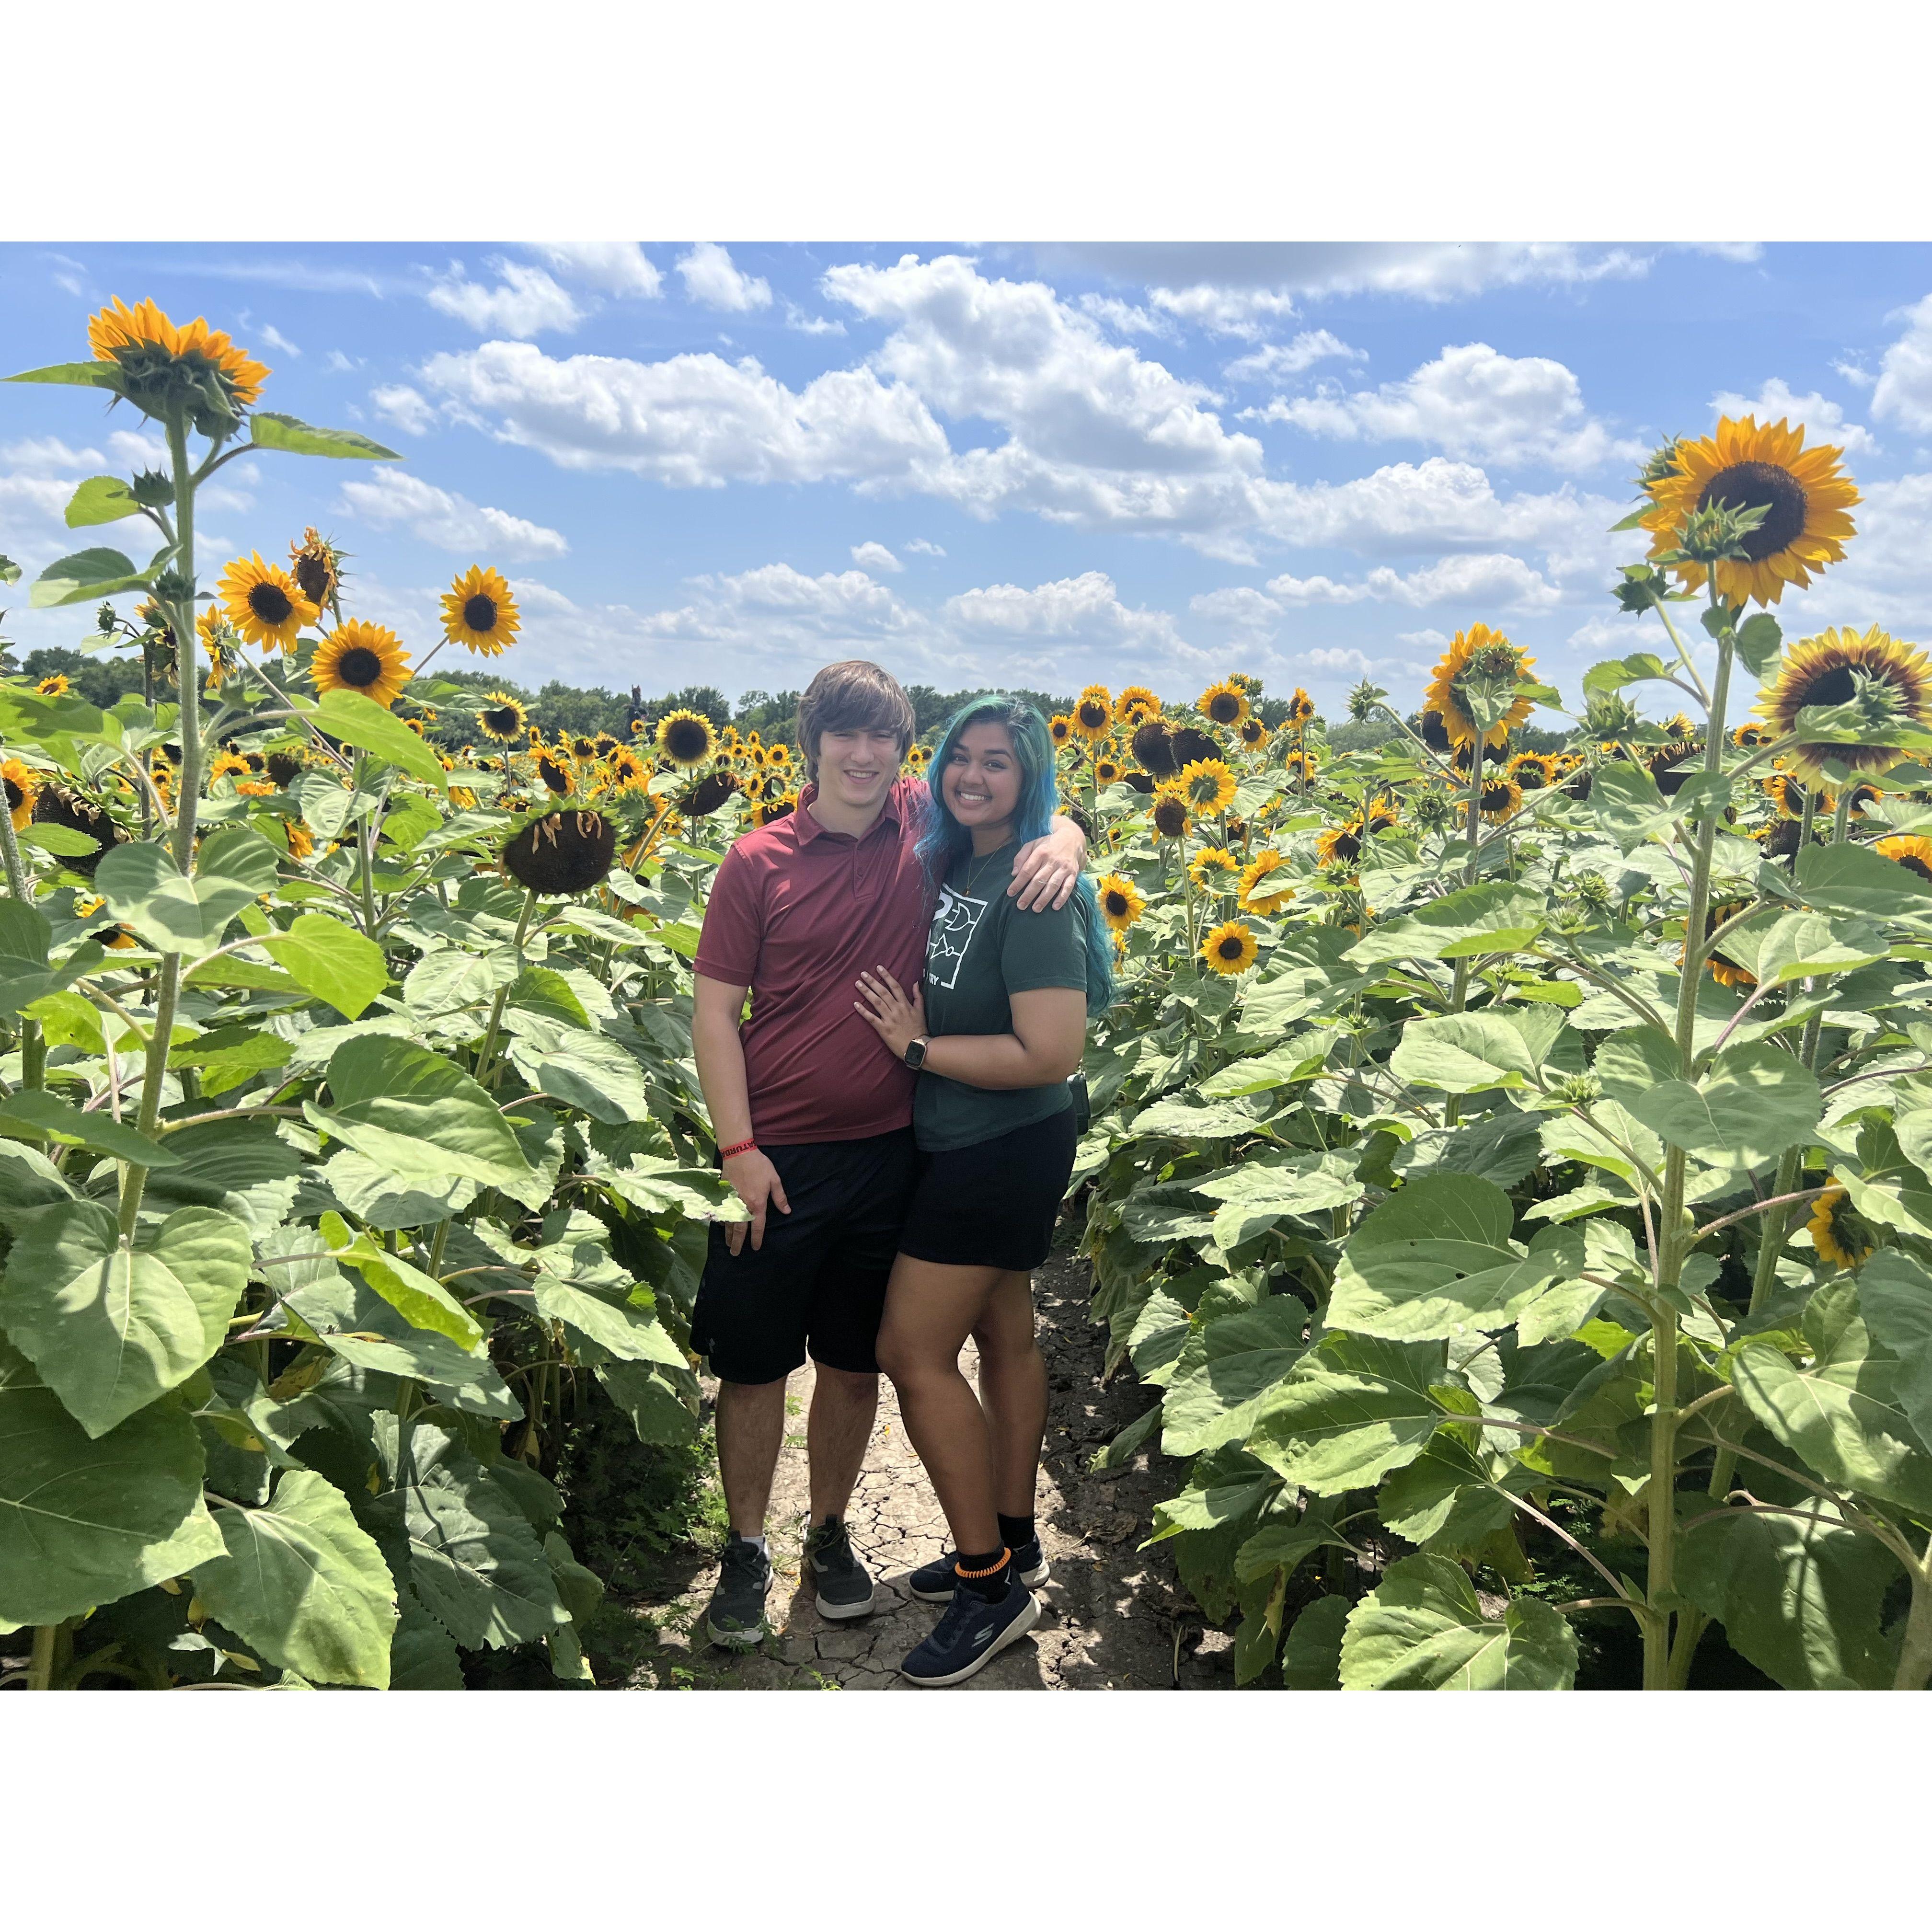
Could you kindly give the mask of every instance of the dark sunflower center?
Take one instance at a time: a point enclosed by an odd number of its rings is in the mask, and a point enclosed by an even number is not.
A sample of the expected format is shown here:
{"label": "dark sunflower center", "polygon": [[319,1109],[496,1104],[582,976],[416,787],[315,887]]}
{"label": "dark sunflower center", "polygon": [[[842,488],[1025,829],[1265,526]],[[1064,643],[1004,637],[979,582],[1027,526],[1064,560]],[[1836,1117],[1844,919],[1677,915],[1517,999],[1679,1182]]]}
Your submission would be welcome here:
{"label": "dark sunflower center", "polygon": [[1441,713],[1432,710],[1423,712],[1420,722],[1421,735],[1425,743],[1430,748],[1438,753],[1445,753],[1450,749],[1450,741]]}
{"label": "dark sunflower center", "polygon": [[1106,710],[1096,704],[1090,702],[1081,706],[1079,715],[1082,722],[1090,729],[1097,729],[1107,722],[1108,715]]}
{"label": "dark sunflower center", "polygon": [[296,563],[294,574],[305,597],[319,605],[326,602],[329,588],[330,572],[327,560],[320,556],[304,554]]}
{"label": "dark sunflower center", "polygon": [[1216,695],[1209,706],[1209,715],[1216,722],[1225,724],[1232,722],[1238,716],[1240,707],[1239,700],[1232,694],[1223,693]]}
{"label": "dark sunflower center", "polygon": [[462,608],[465,624],[472,632],[487,633],[493,629],[497,620],[498,607],[495,600],[481,593],[469,597]]}
{"label": "dark sunflower center", "polygon": [[248,592],[247,600],[250,610],[260,621],[272,627],[284,623],[293,613],[294,605],[288,596],[278,584],[264,580],[253,586]]}
{"label": "dark sunflower center", "polygon": [[1907,855],[1898,860],[1900,865],[1929,883],[1932,883],[1932,865],[1916,855]]}
{"label": "dark sunflower center", "polygon": [[506,736],[516,731],[519,722],[518,713],[506,706],[484,710],[482,714],[482,720],[488,729],[500,736]]}
{"label": "dark sunflower center", "polygon": [[1331,848],[1334,857],[1345,862],[1352,861],[1358,856],[1360,842],[1359,835],[1352,832],[1345,832],[1337,835]]}
{"label": "dark sunflower center", "polygon": [[1244,950],[1244,940],[1238,935],[1231,934],[1223,938],[1217,945],[1218,956],[1225,960],[1233,961],[1241,958]]}
{"label": "dark sunflower center", "polygon": [[1807,506],[1806,493],[1790,472],[1778,465],[1754,460],[1732,465],[1714,475],[1700,494],[1697,506],[1700,510],[1718,501],[1734,508],[1766,507],[1768,512],[1760,525],[1742,538],[1742,547],[1748,560],[1755,562],[1786,548],[1804,530]]}
{"label": "dark sunflower center", "polygon": [[13,778],[8,777],[4,779],[4,783],[7,804],[10,811],[17,810],[23,801],[25,794]]}
{"label": "dark sunflower center", "polygon": [[681,723],[673,727],[667,736],[666,748],[676,758],[688,759],[701,756],[706,748],[706,735],[702,727],[692,723]]}
{"label": "dark sunflower center", "polygon": [[[1108,914],[1116,917],[1124,916],[1128,909],[1128,902],[1124,896],[1117,892],[1108,893],[1106,902],[1106,909]],[[1923,872],[1925,869],[1922,863],[1918,868]]]}
{"label": "dark sunflower center", "polygon": [[1856,686],[1852,667],[1842,664],[1829,666],[1799,692],[1799,706],[1833,706],[1850,703],[1856,694]]}
{"label": "dark sunflower center", "polygon": [[366,689],[380,682],[383,670],[382,661],[376,652],[366,646],[356,646],[344,652],[337,662],[337,675],[342,682],[358,689]]}

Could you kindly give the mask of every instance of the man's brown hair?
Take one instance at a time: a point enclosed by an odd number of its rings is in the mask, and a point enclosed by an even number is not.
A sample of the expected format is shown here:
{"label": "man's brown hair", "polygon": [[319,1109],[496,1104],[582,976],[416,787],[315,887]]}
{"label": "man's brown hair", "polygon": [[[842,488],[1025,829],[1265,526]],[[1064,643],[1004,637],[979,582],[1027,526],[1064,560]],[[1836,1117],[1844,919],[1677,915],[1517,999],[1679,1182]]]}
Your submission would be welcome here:
{"label": "man's brown hair", "polygon": [[799,700],[796,721],[798,746],[808,778],[816,781],[820,737],[826,730],[892,730],[898,740],[902,761],[916,731],[916,713],[911,701],[897,680],[883,668],[866,660],[847,660],[825,667],[815,675]]}

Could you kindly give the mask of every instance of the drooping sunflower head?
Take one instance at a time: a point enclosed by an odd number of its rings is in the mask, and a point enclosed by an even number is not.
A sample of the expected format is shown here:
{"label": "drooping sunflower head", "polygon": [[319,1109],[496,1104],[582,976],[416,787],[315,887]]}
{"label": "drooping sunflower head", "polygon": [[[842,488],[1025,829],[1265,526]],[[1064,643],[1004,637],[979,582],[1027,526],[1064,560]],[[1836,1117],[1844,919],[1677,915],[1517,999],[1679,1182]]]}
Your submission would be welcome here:
{"label": "drooping sunflower head", "polygon": [[1170,740],[1178,770],[1192,763],[1220,760],[1223,757],[1222,747],[1210,734],[1195,728],[1184,725],[1172,731]]}
{"label": "drooping sunflower head", "polygon": [[483,707],[478,714],[478,727],[483,735],[500,746],[506,746],[522,740],[526,728],[526,714],[522,703],[510,694],[497,690],[487,694]]}
{"label": "drooping sunflower head", "polygon": [[268,776],[279,788],[286,789],[299,775],[303,768],[303,761],[300,754],[289,749],[277,749],[268,752],[265,758],[265,769]]}
{"label": "drooping sunflower head", "polygon": [[1241,872],[1238,882],[1238,904],[1244,911],[1263,915],[1271,914],[1295,896],[1294,891],[1280,875],[1286,864],[1282,855],[1273,849],[1265,849],[1258,854]]}
{"label": "drooping sunflower head", "polygon": [[290,570],[303,593],[319,609],[333,608],[339,616],[338,598],[342,576],[340,565],[344,554],[331,540],[322,538],[314,526],[306,526],[301,541],[290,542]]}
{"label": "drooping sunflower head", "polygon": [[1306,726],[1314,717],[1314,708],[1312,700],[1304,688],[1297,686],[1291,697],[1286,723],[1289,728],[1299,730]]}
{"label": "drooping sunflower head", "polygon": [[308,675],[320,693],[341,688],[358,692],[388,709],[410,680],[409,655],[394,633],[386,628],[362,620],[349,620],[338,626],[317,647]]}
{"label": "drooping sunflower head", "polygon": [[1507,775],[1525,792],[1546,788],[1553,784],[1557,776],[1556,761],[1546,754],[1527,751],[1514,755],[1505,766]]}
{"label": "drooping sunflower head", "polygon": [[1426,709],[1438,712],[1448,739],[1460,747],[1480,741],[1492,747],[1503,744],[1510,730],[1528,719],[1532,706],[1529,698],[1514,694],[1535,662],[1501,633],[1478,622],[1456,634],[1434,670],[1425,698]]}
{"label": "drooping sunflower head", "polygon": [[1762,520],[1742,538],[1742,556],[1720,559],[1712,566],[1687,560],[1669,566],[1690,589],[1701,588],[1714,567],[1718,592],[1730,602],[1778,603],[1788,584],[1804,587],[1826,565],[1841,560],[1856,526],[1848,512],[1861,496],[1840,466],[1841,448],[1824,445],[1806,450],[1802,427],[1793,429],[1784,420],[1760,428],[1754,416],[1721,418],[1713,437],[1677,441],[1666,464],[1654,464],[1644,482],[1652,504],[1642,524],[1652,536],[1652,557],[1674,553],[1691,517],[1716,505],[1765,512]]}
{"label": "drooping sunflower head", "polygon": [[515,641],[520,621],[518,608],[507,580],[496,569],[474,566],[452,580],[451,589],[440,600],[445,638],[478,656],[497,656]]}
{"label": "drooping sunflower head", "polygon": [[1932,884],[1932,838],[1912,836],[1894,836],[1879,840],[1874,848],[1883,857],[1893,860],[1929,884]]}
{"label": "drooping sunflower head", "polygon": [[1522,787],[1514,779],[1508,777],[1490,777],[1484,782],[1480,800],[1481,817],[1492,823],[1499,823],[1513,816],[1521,808],[1523,796]]}
{"label": "drooping sunflower head", "polygon": [[1162,838],[1176,838],[1186,836],[1191,822],[1186,800],[1173,780],[1162,784],[1156,790],[1151,816],[1156,833]]}
{"label": "drooping sunflower head", "polygon": [[[34,823],[62,824],[97,842],[92,852],[63,856],[59,862],[64,868],[92,879],[101,860],[114,844],[124,842],[126,837],[110,812],[79,794],[51,782],[41,787],[31,809]],[[13,802],[14,760],[8,762],[7,790],[10,807]]]}
{"label": "drooping sunflower head", "polygon": [[1878,1244],[1873,1229],[1850,1204],[1845,1187],[1832,1184],[1814,1204],[1807,1226],[1820,1259],[1836,1270],[1856,1270],[1876,1250]]}
{"label": "drooping sunflower head", "polygon": [[1096,742],[1106,736],[1113,722],[1113,698],[1108,688],[1094,684],[1083,689],[1070,716],[1074,733],[1090,743]]}
{"label": "drooping sunflower head", "polygon": [[244,641],[267,650],[275,649],[292,654],[301,629],[318,621],[320,612],[291,575],[256,554],[230,562],[218,582],[218,596],[226,619]]}
{"label": "drooping sunflower head", "polygon": [[[1732,988],[1748,989],[1757,985],[1756,975],[1714,950],[1706,953],[1706,962],[1713,978],[1720,985]],[[1733,900],[1713,904],[1707,911],[1703,933],[1706,945],[1724,926],[1747,909],[1747,901]],[[1681,948],[1678,958],[1681,966],[1684,954]]]}
{"label": "drooping sunflower head", "polygon": [[708,816],[716,811],[738,790],[738,780],[728,771],[719,770],[709,773],[682,792],[676,799],[677,809],[687,818],[694,819]]}
{"label": "drooping sunflower head", "polygon": [[1238,861],[1232,854],[1220,847],[1204,847],[1189,865],[1190,874],[1197,886],[1210,892],[1230,892],[1234,889],[1241,869]]}
{"label": "drooping sunflower head", "polygon": [[39,783],[34,771],[17,758],[7,758],[0,766],[0,782],[4,782],[6,802],[13,826],[17,830],[24,828],[32,819]]}
{"label": "drooping sunflower head", "polygon": [[[1128,726],[1135,725],[1162,712],[1162,700],[1148,687],[1132,683],[1123,688],[1114,701],[1115,722]],[[1138,713],[1138,717],[1130,718],[1130,713]]]}
{"label": "drooping sunflower head", "polygon": [[1352,866],[1359,860],[1364,837],[1364,826],[1360,818],[1352,818],[1342,824],[1327,828],[1318,835],[1317,841],[1317,861],[1322,866]]}
{"label": "drooping sunflower head", "polygon": [[1273,735],[1259,716],[1252,713],[1241,722],[1237,728],[1238,735],[1244,746],[1253,752],[1264,749]]}
{"label": "drooping sunflower head", "polygon": [[519,883],[539,893],[557,896],[582,892],[601,883],[610,871],[615,855],[616,824],[597,812],[587,811],[554,812],[532,824],[506,843],[500,856],[504,870]]}
{"label": "drooping sunflower head", "polygon": [[1258,955],[1258,943],[1252,929],[1243,920],[1229,920],[1215,927],[1202,938],[1200,949],[1202,957],[1216,974],[1232,977],[1246,972],[1253,966]]}
{"label": "drooping sunflower head", "polygon": [[1237,726],[1250,715],[1251,706],[1246,694],[1231,681],[1224,680],[1208,686],[1196,702],[1196,709],[1212,722],[1226,729]]}
{"label": "drooping sunflower head", "polygon": [[1790,762],[1797,771],[1816,780],[1823,777],[1822,763],[1830,759],[1853,771],[1882,772],[1904,757],[1903,749],[1886,742],[1887,724],[1923,727],[1932,722],[1932,665],[1922,652],[1874,626],[1864,634],[1833,628],[1796,644],[1786,653],[1776,680],[1761,693],[1755,710],[1770,733],[1780,738],[1796,729],[1799,712],[1808,707],[1860,704],[1871,719],[1868,737],[1856,743],[1799,742],[1790,751]]}
{"label": "drooping sunflower head", "polygon": [[165,417],[176,404],[185,406],[197,430],[212,437],[231,434],[243,410],[254,404],[270,370],[235,345],[224,332],[209,329],[203,317],[178,326],[150,299],[130,310],[117,297],[89,320],[88,336],[94,359],[118,364],[120,382],[129,400],[149,416]]}
{"label": "drooping sunflower head", "polygon": [[1071,742],[1074,735],[1073,720],[1070,715],[1056,713],[1049,722],[1048,729],[1049,736],[1056,746],[1064,746]]}
{"label": "drooping sunflower head", "polygon": [[1134,732],[1131,742],[1132,754],[1143,771],[1156,779],[1172,777],[1180,769],[1170,730],[1165,723],[1156,717],[1140,725]]}
{"label": "drooping sunflower head", "polygon": [[298,862],[305,860],[313,855],[314,850],[314,837],[306,826],[298,820],[280,820],[290,857]]}
{"label": "drooping sunflower head", "polygon": [[1104,874],[1096,884],[1096,898],[1103,920],[1115,933],[1124,933],[1142,917],[1147,905],[1144,897],[1132,882],[1118,874]]}
{"label": "drooping sunflower head", "polygon": [[1217,757],[1191,761],[1182,767],[1176,782],[1192,813],[1199,817],[1225,812],[1234,799],[1238,784],[1232,770]]}
{"label": "drooping sunflower head", "polygon": [[546,789],[556,796],[567,796],[572,789],[574,779],[561,759],[550,751],[543,750],[538,752],[536,760],[536,775]]}
{"label": "drooping sunflower head", "polygon": [[709,761],[715,754],[716,740],[710,720],[700,713],[681,709],[667,713],[658,723],[655,740],[659,752],[679,767],[692,767]]}

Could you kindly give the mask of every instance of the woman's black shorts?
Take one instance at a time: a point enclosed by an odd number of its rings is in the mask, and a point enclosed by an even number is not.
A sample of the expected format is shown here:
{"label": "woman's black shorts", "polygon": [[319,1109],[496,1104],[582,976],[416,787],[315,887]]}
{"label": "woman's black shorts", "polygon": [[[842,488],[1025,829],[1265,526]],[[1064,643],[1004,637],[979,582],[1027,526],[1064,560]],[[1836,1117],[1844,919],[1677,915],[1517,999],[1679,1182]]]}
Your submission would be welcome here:
{"label": "woman's black shorts", "polygon": [[922,1173],[899,1243],[900,1251],[913,1258],[944,1264],[989,1267],[1010,1271],[1030,1271],[1043,1262],[1051,1250],[1054,1226],[1067,1190],[1078,1138],[1074,1111],[1070,1105],[1043,1120],[968,1147],[921,1156]]}

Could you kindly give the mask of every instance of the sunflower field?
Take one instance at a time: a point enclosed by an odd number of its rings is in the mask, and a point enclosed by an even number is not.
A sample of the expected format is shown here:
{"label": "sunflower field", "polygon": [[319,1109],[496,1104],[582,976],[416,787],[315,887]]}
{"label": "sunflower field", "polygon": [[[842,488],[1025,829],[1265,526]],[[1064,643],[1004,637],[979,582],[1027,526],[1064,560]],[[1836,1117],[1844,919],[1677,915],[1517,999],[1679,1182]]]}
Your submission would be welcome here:
{"label": "sunflower field", "polygon": [[[1239,1680],[1292,1688],[1689,1687],[1726,1656],[1785,1688],[1924,1688],[1932,1650],[1932,663],[1876,628],[1785,637],[1792,603],[1856,537],[1840,452],[1748,418],[1656,453],[1631,519],[1650,550],[1610,589],[1658,647],[1594,666],[1564,694],[1499,630],[1459,633],[1411,719],[1365,683],[1348,706],[1384,742],[1340,753],[1304,692],[1282,703],[1235,674],[1192,698],[1089,687],[1053,722],[1064,808],[1086,827],[1121,994],[1093,1030],[1076,1200],[1109,1360],[1152,1399],[1103,1459],[1160,1448],[1185,1474],[1148,1528],[1211,1621],[1234,1622]],[[258,407],[268,372],[220,333],[116,302],[89,324],[90,358],[14,378],[104,390],[162,430],[167,469],[82,484],[68,524],[147,524],[152,554],[86,548],[40,574],[35,605],[98,607],[92,648],[139,653],[143,691],[101,710],[50,680],[0,680],[7,891],[0,914],[0,1633],[16,1634],[28,1688],[459,1688],[480,1653],[536,1648],[562,1683],[590,1682],[581,1636],[602,1591],[560,1529],[559,1446],[587,1402],[613,1402],[647,1444],[691,1441],[700,1408],[687,1318],[710,1220],[740,1213],[722,1183],[690,1052],[691,964],[710,877],[732,837],[796,806],[794,754],[683,710],[618,736],[547,740],[514,696],[439,678],[432,659],[500,656],[522,628],[512,586],[480,564],[452,584],[427,652],[362,616],[341,552],[315,530],[199,574],[195,493],[237,454],[395,460],[378,444]],[[1559,749],[1530,748],[1534,709],[1568,721]]]}

